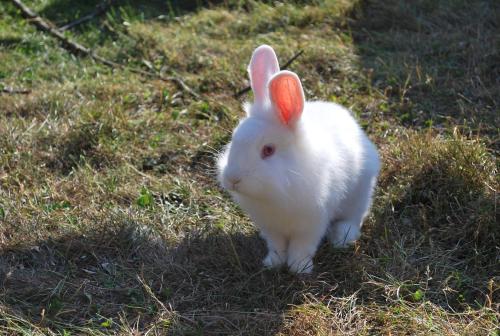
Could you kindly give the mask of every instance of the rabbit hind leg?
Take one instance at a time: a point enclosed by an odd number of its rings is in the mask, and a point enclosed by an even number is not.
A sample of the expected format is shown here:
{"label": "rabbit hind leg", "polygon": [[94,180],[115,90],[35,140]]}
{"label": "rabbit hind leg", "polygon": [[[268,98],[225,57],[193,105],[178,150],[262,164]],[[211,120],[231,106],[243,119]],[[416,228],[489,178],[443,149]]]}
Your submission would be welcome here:
{"label": "rabbit hind leg", "polygon": [[371,205],[373,192],[376,181],[376,177],[367,177],[365,183],[361,183],[355,192],[353,192],[352,197],[345,201],[346,206],[344,211],[341,215],[339,219],[334,220],[331,224],[327,236],[334,247],[342,248],[348,246],[360,237],[362,224],[364,219],[368,213]]}

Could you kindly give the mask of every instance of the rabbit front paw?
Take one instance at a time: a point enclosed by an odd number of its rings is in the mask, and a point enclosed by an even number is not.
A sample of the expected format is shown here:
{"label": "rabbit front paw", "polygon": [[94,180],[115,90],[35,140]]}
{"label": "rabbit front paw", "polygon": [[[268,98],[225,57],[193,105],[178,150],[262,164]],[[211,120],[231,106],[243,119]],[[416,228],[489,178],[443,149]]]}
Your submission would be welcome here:
{"label": "rabbit front paw", "polygon": [[264,266],[268,268],[275,268],[279,267],[284,264],[285,260],[284,260],[283,256],[281,256],[275,251],[269,251],[269,252],[263,261]]}

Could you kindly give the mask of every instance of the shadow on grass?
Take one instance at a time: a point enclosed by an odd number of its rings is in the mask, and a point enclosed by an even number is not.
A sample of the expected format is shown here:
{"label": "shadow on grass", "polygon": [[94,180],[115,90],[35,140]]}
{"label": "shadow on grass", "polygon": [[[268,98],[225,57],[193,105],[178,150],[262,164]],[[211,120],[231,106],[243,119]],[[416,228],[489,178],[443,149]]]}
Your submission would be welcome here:
{"label": "shadow on grass", "polygon": [[[449,311],[464,311],[470,307],[478,308],[499,300],[500,292],[490,286],[500,275],[497,263],[500,257],[499,251],[500,228],[497,223],[497,202],[495,193],[486,185],[495,183],[491,180],[494,175],[494,161],[482,146],[463,140],[433,140],[429,137],[421,136],[410,141],[394,152],[405,151],[397,157],[391,157],[391,165],[385,169],[380,181],[379,193],[384,195],[384,205],[374,205],[374,221],[367,226],[367,235],[361,244],[367,254],[371,256],[374,268],[367,272],[381,279],[393,279],[393,285],[401,286],[398,295],[411,301],[416,290],[426,291],[426,299]],[[420,148],[432,148],[424,151]]]}
{"label": "shadow on grass", "polygon": [[335,250],[325,243],[320,248],[315,259],[315,273],[310,277],[298,277],[283,270],[262,270],[261,261],[266,251],[263,241],[255,234],[246,234],[236,231],[227,232],[214,228],[186,233],[170,233],[171,228],[163,227],[159,231],[129,220],[128,216],[107,214],[105,223],[95,222],[93,231],[11,247],[0,251],[0,304],[19,320],[56,329],[86,327],[114,331],[137,322],[141,332],[153,327],[175,334],[199,333],[272,335],[286,327],[292,306],[310,302],[311,297],[324,303],[353,296],[364,305],[374,304],[380,309],[388,309],[402,303],[427,301],[449,312],[465,311],[498,302],[498,290],[490,289],[490,282],[500,275],[497,267],[499,228],[495,221],[495,194],[486,188],[494,162],[480,144],[459,138],[446,141],[423,135],[413,135],[384,155],[389,164],[383,171],[371,218],[366,222],[361,241],[354,248]]}
{"label": "shadow on grass", "polygon": [[[375,302],[380,306],[389,306],[398,300],[414,301],[416,290],[424,290],[426,299],[448,310],[467,309],[468,305],[482,304],[487,293],[487,280],[499,272],[494,268],[498,252],[487,242],[499,236],[490,213],[495,201],[480,191],[478,183],[444,158],[424,167],[411,181],[403,196],[396,203],[376,204],[375,220],[367,224],[362,240],[354,249],[334,250],[326,243],[322,245],[315,259],[315,274],[310,277],[298,277],[283,270],[263,270],[260,265],[265,253],[264,243],[256,234],[228,233],[215,229],[209,232],[192,232],[179,242],[169,242],[161,238],[161,234],[124,218],[117,218],[101,225],[99,229],[80,235],[73,234],[24,246],[11,247],[0,252],[0,302],[8,308],[10,315],[37,325],[59,330],[86,327],[116,332],[124,319],[131,325],[137,321],[137,329],[144,331],[154,326],[157,330],[177,334],[202,333],[214,334],[233,333],[268,335],[283,329],[286,315],[292,305],[301,305],[311,295],[317,298],[349,297],[354,294],[364,303]],[[383,190],[391,187],[391,176],[387,174],[381,182]],[[398,288],[397,298],[386,292],[388,288]]]}
{"label": "shadow on grass", "polygon": [[[186,1],[176,0],[171,1],[157,0],[140,1],[122,0],[111,0],[107,12],[119,15],[124,21],[128,17],[132,18],[136,17],[144,19],[149,19],[156,18],[161,15],[168,17],[173,17],[187,13],[196,11],[202,8],[207,8],[222,2],[222,0],[214,0],[210,1],[204,0],[190,0]],[[81,2],[77,2],[69,0],[54,0],[40,11],[39,14],[57,24],[62,25],[69,23],[79,18],[95,11],[96,7],[104,3],[102,0],[96,0]],[[107,18],[105,13],[94,18],[89,22],[100,23]],[[85,30],[85,24],[78,26],[77,30],[81,31]]]}
{"label": "shadow on grass", "polygon": [[[143,330],[153,323],[157,323],[178,334],[200,330],[207,332],[237,331],[252,330],[261,334],[270,334],[280,326],[283,312],[289,303],[299,303],[301,298],[296,294],[307,286],[291,274],[261,270],[260,264],[264,251],[264,245],[257,236],[246,236],[237,233],[229,235],[222,232],[209,234],[192,234],[178,244],[168,245],[149,229],[131,224],[109,224],[101,230],[81,235],[70,235],[56,239],[43,241],[34,245],[13,247],[2,251],[0,255],[0,280],[2,287],[1,302],[9,307],[11,315],[39,326],[62,329],[66,326],[100,328],[104,331],[118,327],[113,323],[124,317],[130,321],[140,317],[139,329]],[[109,326],[105,321],[113,321]]]}
{"label": "shadow on grass", "polygon": [[[168,244],[149,228],[123,220],[104,224],[101,229],[79,235],[73,234],[24,246],[13,246],[0,252],[0,302],[16,320],[27,328],[32,324],[56,330],[82,328],[117,330],[121,319],[138,322],[139,330],[146,330],[155,324],[157,329],[179,334],[198,332],[219,334],[223,333],[274,334],[282,327],[284,315],[291,305],[303,303],[307,295],[352,294],[361,286],[362,262],[350,251],[335,252],[327,246],[322,247],[317,259],[317,274],[311,277],[298,277],[283,270],[263,270],[260,263],[265,253],[264,243],[257,235],[229,234],[219,230],[211,233],[191,233],[179,243]],[[14,323],[5,318],[3,325]]]}
{"label": "shadow on grass", "polygon": [[[42,8],[32,7],[43,19],[50,21],[57,27],[62,27],[88,15],[95,15],[90,19],[71,28],[72,32],[77,35],[86,35],[87,43],[94,45],[101,45],[107,40],[117,40],[120,34],[127,34],[124,23],[136,20],[145,20],[160,19],[166,21],[174,20],[178,16],[198,11],[203,8],[209,8],[224,1],[220,0],[190,0],[186,1],[176,0],[169,1],[157,0],[143,0],[139,1],[129,0],[94,0],[88,1],[54,0],[49,2]],[[14,6],[7,4],[6,10],[11,16],[16,17],[17,13]],[[5,41],[10,46],[16,46],[15,41]],[[104,6],[106,10],[100,10]]]}
{"label": "shadow on grass", "polygon": [[[234,291],[234,284],[242,284],[255,269],[257,261],[244,246],[258,245],[257,237],[227,236],[190,237],[178,245],[168,246],[149,230],[132,224],[111,224],[97,232],[90,232],[83,235],[70,235],[52,240],[43,241],[31,246],[14,247],[1,252],[2,301],[11,306],[14,314],[38,325],[60,328],[65,324],[106,329],[113,329],[116,325],[100,325],[111,318],[116,323],[122,313],[128,320],[141,316],[141,327],[145,328],[157,313],[166,313],[156,299],[160,300],[177,312],[162,322],[169,325],[175,321],[176,314],[188,316],[219,309],[223,312],[229,308],[245,311],[243,307],[236,306],[244,300]],[[235,266],[235,253],[240,253],[239,258],[247,258],[244,270]],[[199,327],[197,323],[189,323],[178,328],[195,329]],[[234,245],[235,251],[229,248]]]}
{"label": "shadow on grass", "polygon": [[[398,148],[411,153],[390,153],[403,158],[399,162],[392,157],[388,157],[379,188],[383,205],[375,204],[373,223],[368,224],[360,246],[370,257],[367,286],[385,296],[414,300],[415,291],[420,290],[426,293],[426,299],[450,311],[460,311],[483,306],[490,302],[498,303],[500,292],[490,285],[500,276],[498,268],[500,228],[497,224],[497,203],[492,176],[495,170],[491,154],[463,139],[444,141],[419,141],[399,139],[400,142],[410,141],[409,148]],[[499,41],[500,3],[491,0],[459,1],[444,0],[434,1],[415,1],[401,0],[377,1],[361,0],[352,8],[349,26],[362,68],[366,69],[372,86],[383,94],[384,104],[377,107],[378,119],[417,129],[434,127],[440,132],[462,129],[462,134],[478,134],[489,147],[498,148],[496,125],[500,122],[498,111],[500,104],[500,55],[496,46]],[[398,294],[383,291],[392,285],[398,287]]]}
{"label": "shadow on grass", "polygon": [[373,86],[380,90],[388,98],[387,105],[379,107],[379,113],[398,121],[403,125],[417,128],[435,126],[451,126],[460,125],[484,135],[494,136],[496,132],[494,125],[500,123],[498,111],[500,104],[500,54],[498,50],[500,27],[500,9],[498,1],[491,0],[457,1],[450,0],[428,1],[395,0],[385,1],[375,1],[361,0],[353,9],[350,16],[354,19],[349,26],[363,67],[373,71],[370,75]]}
{"label": "shadow on grass", "polygon": [[18,45],[24,41],[20,38],[16,37],[6,37],[4,38],[0,38],[0,47],[5,48],[10,48]]}

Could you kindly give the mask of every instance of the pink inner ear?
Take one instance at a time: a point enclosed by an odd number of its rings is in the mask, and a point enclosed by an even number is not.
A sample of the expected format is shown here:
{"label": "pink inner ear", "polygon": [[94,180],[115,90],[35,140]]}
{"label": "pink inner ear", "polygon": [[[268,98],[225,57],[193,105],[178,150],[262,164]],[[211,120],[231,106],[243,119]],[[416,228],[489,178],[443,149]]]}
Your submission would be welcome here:
{"label": "pink inner ear", "polygon": [[253,90],[256,103],[263,103],[267,97],[266,87],[270,77],[279,71],[279,65],[273,49],[266,45],[262,45],[254,51],[249,67],[250,77],[252,89]]}
{"label": "pink inner ear", "polygon": [[304,107],[304,97],[302,87],[299,79],[295,74],[288,72],[282,72],[272,79],[269,85],[271,99],[278,112],[278,115],[282,123],[286,125],[293,125],[300,117]]}

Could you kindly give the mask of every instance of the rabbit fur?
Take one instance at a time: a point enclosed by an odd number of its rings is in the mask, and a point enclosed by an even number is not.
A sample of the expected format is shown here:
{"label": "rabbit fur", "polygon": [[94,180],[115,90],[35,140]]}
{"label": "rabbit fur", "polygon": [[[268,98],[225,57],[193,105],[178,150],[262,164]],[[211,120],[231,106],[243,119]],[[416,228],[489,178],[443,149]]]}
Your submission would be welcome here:
{"label": "rabbit fur", "polygon": [[380,165],[377,149],[358,125],[347,109],[337,104],[326,102],[305,102],[302,86],[297,75],[289,71],[280,71],[276,55],[271,47],[264,45],[254,50],[248,70],[254,95],[254,103],[245,105],[246,115],[234,130],[231,141],[218,157],[218,180],[256,225],[267,244],[268,253],[263,262],[266,267],[277,267],[286,263],[292,272],[309,274],[313,268],[312,259],[322,239],[326,236],[335,247],[344,247],[358,239],[363,220],[369,211]]}

